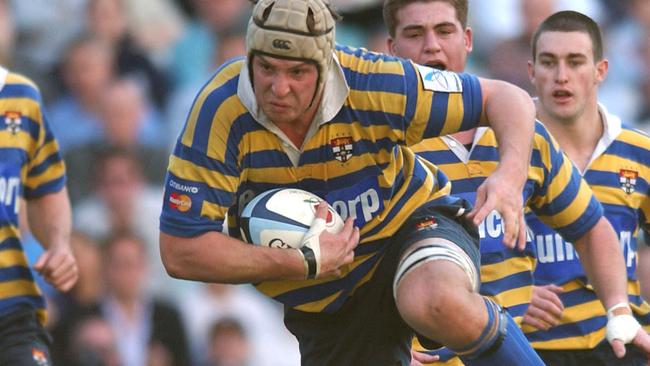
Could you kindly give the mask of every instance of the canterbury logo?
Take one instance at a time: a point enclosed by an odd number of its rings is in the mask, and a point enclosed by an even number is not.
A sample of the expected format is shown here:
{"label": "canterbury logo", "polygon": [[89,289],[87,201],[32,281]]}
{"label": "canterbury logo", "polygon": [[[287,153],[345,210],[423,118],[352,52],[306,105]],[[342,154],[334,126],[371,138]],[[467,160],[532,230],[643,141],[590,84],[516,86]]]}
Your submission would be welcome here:
{"label": "canterbury logo", "polygon": [[279,49],[290,50],[291,48],[291,43],[289,40],[275,39],[274,41],[273,39],[272,46],[275,48]]}

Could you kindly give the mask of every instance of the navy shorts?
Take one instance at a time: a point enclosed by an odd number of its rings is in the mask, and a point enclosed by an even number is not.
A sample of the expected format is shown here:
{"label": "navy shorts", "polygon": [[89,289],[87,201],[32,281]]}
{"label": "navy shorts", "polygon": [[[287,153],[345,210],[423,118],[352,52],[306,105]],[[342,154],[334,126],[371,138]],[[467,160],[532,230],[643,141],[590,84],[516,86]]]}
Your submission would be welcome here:
{"label": "navy shorts", "polygon": [[648,360],[642,351],[635,346],[630,344],[626,345],[626,354],[624,358],[620,359],[617,358],[608,342],[605,341],[595,348],[590,350],[561,350],[557,351],[541,350],[536,350],[539,355],[547,366],[569,366],[573,365],[606,366],[644,366],[648,365]]}
{"label": "navy shorts", "polygon": [[[410,350],[414,333],[399,315],[393,296],[393,279],[401,254],[413,244],[425,238],[440,237],[454,242],[466,251],[478,268],[480,261],[478,235],[475,226],[461,218],[455,218],[458,206],[429,206],[418,209],[393,237],[384,239],[387,248],[372,278],[358,289],[345,303],[341,309],[334,313],[309,313],[290,309],[285,312],[285,325],[298,338],[302,365],[317,366],[377,365],[388,366],[398,365],[409,366],[411,358]],[[422,225],[433,221],[437,225]],[[467,210],[470,204],[462,202]]]}
{"label": "navy shorts", "polygon": [[52,362],[49,350],[51,343],[50,337],[46,331],[40,324],[37,319],[35,312],[30,309],[13,312],[0,318],[0,365],[14,366],[51,366]]}

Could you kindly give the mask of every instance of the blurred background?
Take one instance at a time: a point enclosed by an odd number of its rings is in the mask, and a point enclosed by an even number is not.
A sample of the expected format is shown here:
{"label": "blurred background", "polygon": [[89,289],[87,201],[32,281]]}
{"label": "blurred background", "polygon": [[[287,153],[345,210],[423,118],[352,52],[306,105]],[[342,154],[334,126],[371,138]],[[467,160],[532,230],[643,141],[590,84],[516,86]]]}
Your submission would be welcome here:
{"label": "blurred background", "polygon": [[[59,365],[194,365],[199,366],[300,365],[296,339],[283,328],[281,307],[257,293],[251,286],[212,285],[171,279],[164,271],[158,252],[158,219],[167,160],[196,93],[224,61],[244,54],[245,30],[251,7],[247,0],[0,0],[0,64],[33,79],[41,88],[49,122],[59,141],[67,165],[74,220],[73,246],[80,266],[80,280],[70,294],[60,294],[40,281],[48,299],[49,327],[55,337],[53,352]],[[603,30],[606,57],[610,60],[610,72],[600,91],[600,100],[624,121],[646,131],[650,129],[650,0],[470,0],[469,24],[474,30],[474,46],[468,71],[482,76],[508,80],[531,92],[526,70],[531,32],[551,12],[567,9],[579,10],[597,20]],[[386,37],[381,14],[381,0],[333,0],[344,17],[337,29],[337,42],[382,52],[386,48]],[[32,261],[41,253],[38,244],[25,232],[27,251]]]}

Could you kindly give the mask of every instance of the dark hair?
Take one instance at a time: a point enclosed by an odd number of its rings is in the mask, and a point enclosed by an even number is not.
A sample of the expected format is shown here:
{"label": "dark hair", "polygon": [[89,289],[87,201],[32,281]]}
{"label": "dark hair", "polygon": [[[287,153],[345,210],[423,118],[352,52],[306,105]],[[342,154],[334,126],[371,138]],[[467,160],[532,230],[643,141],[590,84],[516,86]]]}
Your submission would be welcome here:
{"label": "dark hair", "polygon": [[467,27],[468,12],[468,0],[384,0],[383,9],[383,18],[386,26],[391,37],[395,37],[398,20],[397,19],[397,12],[408,5],[420,2],[424,3],[433,2],[445,2],[452,6],[456,12],[456,16],[463,28],[463,29]]}
{"label": "dark hair", "polygon": [[587,34],[592,41],[593,55],[595,61],[599,61],[603,59],[603,44],[600,29],[597,23],[589,17],[581,13],[574,11],[561,11],[553,14],[544,20],[537,28],[533,35],[531,45],[533,62],[536,60],[537,45],[538,40],[542,33],[555,31],[560,32],[582,32]]}

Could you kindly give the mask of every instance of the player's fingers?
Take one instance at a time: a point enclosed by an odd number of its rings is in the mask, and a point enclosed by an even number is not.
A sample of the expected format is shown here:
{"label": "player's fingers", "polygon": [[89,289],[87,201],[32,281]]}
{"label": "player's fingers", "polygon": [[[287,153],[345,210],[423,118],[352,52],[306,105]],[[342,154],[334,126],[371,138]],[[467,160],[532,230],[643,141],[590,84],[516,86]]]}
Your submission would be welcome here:
{"label": "player's fingers", "polygon": [[327,219],[328,208],[328,205],[326,201],[320,201],[316,208],[315,218]]}
{"label": "player's fingers", "polygon": [[517,248],[522,251],[525,249],[527,240],[527,230],[525,219],[522,212],[520,215],[519,220],[519,230],[517,244]]}
{"label": "player's fingers", "polygon": [[650,359],[650,334],[649,334],[642,328],[637,332],[637,336],[634,339],[632,343],[636,346],[643,352],[644,352],[649,359]]}
{"label": "player's fingers", "polygon": [[474,219],[479,210],[483,205],[485,201],[486,197],[485,188],[483,184],[478,187],[476,194],[476,197],[473,209],[467,214],[467,217],[472,220],[473,220],[476,225],[480,224],[480,220],[477,224]]}
{"label": "player's fingers", "polygon": [[523,322],[539,330],[548,330],[550,327],[550,325],[534,317],[527,313],[526,313],[523,318]]}
{"label": "player's fingers", "polygon": [[[517,243],[517,240],[519,236],[519,228],[520,224],[519,219],[519,214],[514,214],[508,207],[501,212],[504,228],[504,245],[510,248],[514,248]],[[524,244],[525,247],[525,241]]]}
{"label": "player's fingers", "polygon": [[527,313],[533,317],[540,320],[545,322],[550,326],[555,326],[559,324],[559,318],[549,311],[543,308],[535,306],[537,307],[529,307]]}
{"label": "player's fingers", "polygon": [[[554,293],[559,294],[563,293],[564,291],[563,287],[555,285],[556,284],[548,284],[550,285],[546,285],[545,288]],[[561,301],[560,302],[561,304]]]}
{"label": "player's fingers", "polygon": [[50,253],[46,251],[40,256],[34,265],[33,268],[37,271],[43,275],[45,275],[41,272],[46,268],[46,263],[47,263],[49,259]]}
{"label": "player's fingers", "polygon": [[548,310],[560,316],[564,309],[563,303],[559,297],[555,292],[549,290],[539,294],[548,304]]}
{"label": "player's fingers", "polygon": [[476,211],[472,218],[475,225],[478,225],[485,220],[485,219],[497,206],[497,201],[494,195],[490,195],[492,196],[487,196],[485,200],[479,205],[474,206]]}
{"label": "player's fingers", "polygon": [[52,284],[58,291],[66,292],[72,288],[78,279],[78,275],[76,271],[74,272],[70,272],[60,277],[55,279]]}
{"label": "player's fingers", "polygon": [[413,351],[412,352],[412,359],[422,364],[426,364],[438,361],[441,358],[437,355],[431,355],[423,352]]}
{"label": "player's fingers", "polygon": [[625,347],[625,346],[621,340],[616,339],[611,342],[611,346],[617,358],[622,358],[624,357],[626,352]]}

